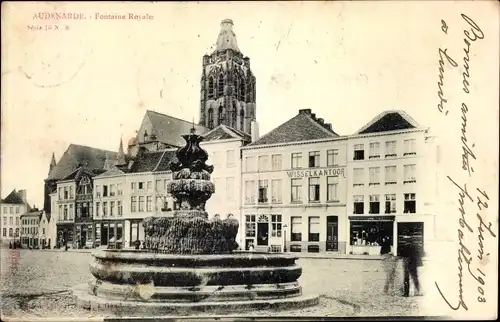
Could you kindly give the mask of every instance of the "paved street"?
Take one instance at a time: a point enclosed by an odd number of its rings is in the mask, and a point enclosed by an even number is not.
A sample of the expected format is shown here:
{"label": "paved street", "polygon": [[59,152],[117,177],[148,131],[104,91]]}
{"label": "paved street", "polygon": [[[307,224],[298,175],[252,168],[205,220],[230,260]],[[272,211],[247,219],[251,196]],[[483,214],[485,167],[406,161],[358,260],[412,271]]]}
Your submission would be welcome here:
{"label": "paved street", "polygon": [[[88,253],[2,249],[1,284],[3,314],[9,316],[39,317],[70,316],[92,317],[97,314],[77,308],[69,290],[74,285],[87,282],[91,276],[88,267],[92,256]],[[314,293],[321,294],[320,305],[308,309],[268,313],[273,315],[358,316],[400,315],[420,315],[424,312],[419,307],[422,297],[405,298],[397,294],[390,296],[382,294],[384,277],[379,260],[309,259],[304,258],[297,261],[303,268],[303,274],[300,281],[305,293]],[[267,314],[261,311],[248,314]],[[396,282],[401,283],[401,275]]]}

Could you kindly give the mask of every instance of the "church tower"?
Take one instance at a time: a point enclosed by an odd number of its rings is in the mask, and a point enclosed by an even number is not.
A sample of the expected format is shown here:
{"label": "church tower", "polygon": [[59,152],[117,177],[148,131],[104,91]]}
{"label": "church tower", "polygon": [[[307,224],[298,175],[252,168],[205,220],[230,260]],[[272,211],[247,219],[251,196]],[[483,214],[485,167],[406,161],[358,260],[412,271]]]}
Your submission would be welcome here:
{"label": "church tower", "polygon": [[203,67],[201,81],[201,95],[200,118],[199,124],[211,129],[223,124],[251,135],[251,125],[256,119],[256,80],[250,68],[250,59],[242,54],[237,45],[236,36],[233,30],[233,20],[226,19],[221,22],[221,29],[217,39],[216,48],[212,54],[203,56]]}

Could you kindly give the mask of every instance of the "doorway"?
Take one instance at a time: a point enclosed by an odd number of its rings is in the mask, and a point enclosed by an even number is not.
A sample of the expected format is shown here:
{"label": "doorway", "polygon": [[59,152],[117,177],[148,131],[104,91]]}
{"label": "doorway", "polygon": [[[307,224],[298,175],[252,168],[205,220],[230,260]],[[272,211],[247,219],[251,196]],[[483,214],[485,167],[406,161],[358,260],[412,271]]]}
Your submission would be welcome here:
{"label": "doorway", "polygon": [[338,251],[338,216],[327,216],[327,229],[326,234],[327,238],[326,245],[326,251]]}
{"label": "doorway", "polygon": [[260,246],[268,246],[269,244],[268,231],[269,233],[269,223],[267,222],[261,222],[257,223],[257,245]]}
{"label": "doorway", "polygon": [[424,253],[424,222],[401,222],[397,224],[398,251],[397,249],[398,256],[401,256],[401,251],[406,243],[410,240],[418,246],[423,257]]}

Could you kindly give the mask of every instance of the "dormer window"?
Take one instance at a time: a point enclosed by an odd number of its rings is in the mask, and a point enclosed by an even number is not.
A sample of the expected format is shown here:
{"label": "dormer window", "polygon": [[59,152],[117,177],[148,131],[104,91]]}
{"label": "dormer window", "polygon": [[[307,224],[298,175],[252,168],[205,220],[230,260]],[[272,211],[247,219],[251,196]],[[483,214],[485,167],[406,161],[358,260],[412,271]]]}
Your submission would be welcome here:
{"label": "dormer window", "polygon": [[148,135],[147,131],[145,131],[144,136],[144,142],[147,142],[148,140]]}

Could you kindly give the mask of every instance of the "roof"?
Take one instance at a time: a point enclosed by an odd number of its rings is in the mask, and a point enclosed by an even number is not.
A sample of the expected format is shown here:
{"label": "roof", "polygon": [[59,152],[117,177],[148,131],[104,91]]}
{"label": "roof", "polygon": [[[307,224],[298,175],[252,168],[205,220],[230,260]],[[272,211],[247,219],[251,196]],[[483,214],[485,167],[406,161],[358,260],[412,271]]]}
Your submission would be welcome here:
{"label": "roof", "polygon": [[176,156],[176,150],[163,150],[165,151],[153,152],[144,152],[138,155],[132,166],[128,172],[129,173],[154,172],[165,171],[171,170],[169,168],[170,163]]}
{"label": "roof", "polygon": [[103,169],[105,162],[107,153],[109,157],[116,158],[117,153],[116,152],[85,146],[73,144],[70,144],[59,161],[51,170],[46,180],[58,180],[62,179],[70,174],[78,168],[82,164],[91,169]]}
{"label": "roof", "polygon": [[237,52],[241,52],[240,51],[237,45],[236,35],[233,30],[233,21],[230,19],[224,19],[221,23],[221,29],[219,33],[216,45],[216,51],[224,51],[228,49],[231,49]]}
{"label": "roof", "polygon": [[35,217],[39,217],[40,220],[43,213],[44,212],[39,210],[35,209],[37,210],[32,210],[25,213],[20,216],[21,218],[24,217],[31,216]]}
{"label": "roof", "polygon": [[115,166],[114,167],[107,171],[103,173],[96,176],[96,178],[102,178],[107,177],[124,174],[125,172]]}
{"label": "roof", "polygon": [[382,112],[378,115],[356,132],[356,134],[364,134],[382,132],[416,128],[419,127],[418,123],[414,120],[405,112],[401,110],[390,110]]}
{"label": "roof", "polygon": [[14,189],[6,198],[1,200],[2,203],[11,204],[20,204],[18,205],[26,204],[26,203],[22,198],[20,194]]}
{"label": "roof", "polygon": [[194,126],[198,134],[204,134],[209,130],[204,126],[187,121],[164,114],[149,110],[147,110],[145,117],[148,117],[158,141],[174,146],[180,147],[185,145],[185,141],[181,136],[185,134],[189,134],[192,127]]}
{"label": "roof", "polygon": [[248,134],[223,124],[221,124],[204,135],[204,141],[210,141],[230,139],[241,139],[247,141],[251,141],[251,136]]}
{"label": "roof", "polygon": [[325,124],[322,118],[316,118],[316,115],[309,109],[300,110],[296,116],[282,124],[259,139],[249,144],[248,146],[295,142],[339,137],[338,134],[333,131],[330,124]]}
{"label": "roof", "polygon": [[62,179],[61,180],[61,181],[72,180],[77,181],[83,174],[87,174],[91,177],[93,177],[102,173],[106,171],[105,170],[99,169],[90,169],[83,166],[80,166],[80,167]]}

